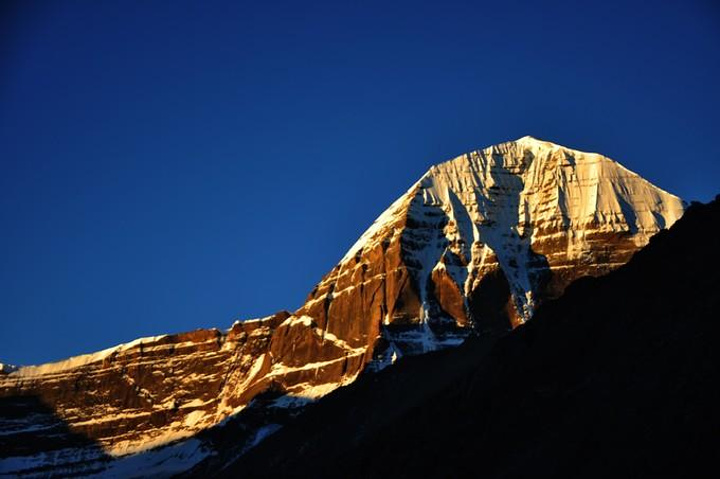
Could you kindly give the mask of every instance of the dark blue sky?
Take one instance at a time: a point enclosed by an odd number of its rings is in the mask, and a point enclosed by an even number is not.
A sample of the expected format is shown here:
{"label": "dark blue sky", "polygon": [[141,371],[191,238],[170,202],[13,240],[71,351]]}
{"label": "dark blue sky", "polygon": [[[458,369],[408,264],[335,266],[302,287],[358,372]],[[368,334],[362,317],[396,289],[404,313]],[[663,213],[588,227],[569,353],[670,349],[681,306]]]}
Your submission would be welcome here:
{"label": "dark blue sky", "polygon": [[320,277],[331,268],[375,217],[433,164],[477,148],[529,134],[579,149],[603,152],[662,187],[689,200],[708,200],[720,191],[720,11],[713,1],[604,2],[341,2],[315,2],[3,2],[0,31],[0,361],[31,364],[97,350],[141,336],[209,327],[228,327],[233,320],[297,308]]}

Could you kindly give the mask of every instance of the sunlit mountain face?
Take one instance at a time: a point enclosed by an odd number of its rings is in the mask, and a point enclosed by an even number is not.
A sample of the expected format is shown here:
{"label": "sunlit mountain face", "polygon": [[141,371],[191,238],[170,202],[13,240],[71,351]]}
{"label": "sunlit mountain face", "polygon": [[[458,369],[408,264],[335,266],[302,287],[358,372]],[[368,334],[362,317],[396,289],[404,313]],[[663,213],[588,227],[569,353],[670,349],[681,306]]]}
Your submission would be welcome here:
{"label": "sunlit mountain face", "polygon": [[487,336],[472,336],[460,347],[406,358],[377,374],[368,375],[328,396],[219,473],[224,477],[338,477],[362,478],[373,477],[551,477],[594,478],[621,477],[713,477],[719,418],[716,380],[720,354],[716,345],[720,327],[715,313],[720,307],[720,250],[717,238],[720,233],[720,196],[708,205],[693,204],[674,226],[657,234],[628,263],[601,277],[582,277],[568,286],[561,298],[541,304],[531,320],[495,341]]}
{"label": "sunlit mountain face", "polygon": [[388,207],[312,290],[305,303],[295,312],[281,311],[268,317],[237,322],[225,330],[212,329],[150,337],[54,363],[18,368],[3,364],[0,376],[0,473],[42,476],[52,471],[76,475],[156,475],[215,473],[258,448],[269,436],[281,437],[286,426],[300,420],[308,406],[327,396],[329,401],[359,379],[363,385],[407,364],[421,364],[428,375],[427,395],[446,377],[437,367],[447,365],[443,351],[488,351],[499,337],[519,335],[549,301],[559,299],[578,278],[603,276],[623,266],[659,232],[670,227],[684,214],[686,203],[601,154],[581,152],[529,136],[471,152],[433,167]]}

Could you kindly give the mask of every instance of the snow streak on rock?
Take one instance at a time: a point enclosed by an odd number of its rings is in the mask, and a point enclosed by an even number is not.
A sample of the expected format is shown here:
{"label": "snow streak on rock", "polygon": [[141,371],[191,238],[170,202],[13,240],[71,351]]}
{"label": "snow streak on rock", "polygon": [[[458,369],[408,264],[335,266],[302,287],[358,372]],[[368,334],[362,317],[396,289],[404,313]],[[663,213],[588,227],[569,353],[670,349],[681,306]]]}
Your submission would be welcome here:
{"label": "snow streak on rock", "polygon": [[[432,168],[378,218],[310,294],[305,304],[293,314],[284,312],[263,319],[235,323],[229,331],[207,330],[141,339],[128,344],[50,364],[20,368],[0,364],[0,397],[10,402],[0,420],[0,472],[42,474],[48,466],[65,473],[120,475],[137,465],[152,474],[179,472],[211,456],[217,442],[199,440],[197,433],[225,427],[231,420],[240,423],[235,454],[240,454],[279,428],[282,417],[356,379],[359,374],[388,367],[403,356],[460,344],[471,331],[483,333],[503,331],[529,320],[540,302],[559,296],[570,282],[583,275],[601,275],[626,262],[653,234],[675,222],[683,214],[684,203],[602,155],[581,152],[527,137],[460,156]],[[63,441],[50,441],[62,430]],[[77,434],[92,441],[78,441]]]}

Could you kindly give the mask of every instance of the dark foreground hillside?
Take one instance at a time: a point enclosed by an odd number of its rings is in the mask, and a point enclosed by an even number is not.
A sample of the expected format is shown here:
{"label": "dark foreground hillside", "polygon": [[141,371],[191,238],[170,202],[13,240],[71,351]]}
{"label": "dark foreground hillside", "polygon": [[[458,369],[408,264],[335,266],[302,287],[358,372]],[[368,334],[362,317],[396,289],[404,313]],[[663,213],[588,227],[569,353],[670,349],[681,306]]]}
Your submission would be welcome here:
{"label": "dark foreground hillside", "polygon": [[224,471],[230,477],[566,477],[717,477],[717,456],[720,446],[720,398],[718,382],[720,294],[720,200],[706,205],[694,205],[670,231],[661,232],[625,266],[600,279],[584,278],[571,285],[561,299],[543,305],[532,321],[492,344],[490,340],[471,339],[457,349],[405,360],[380,374],[368,376],[326,398]]}

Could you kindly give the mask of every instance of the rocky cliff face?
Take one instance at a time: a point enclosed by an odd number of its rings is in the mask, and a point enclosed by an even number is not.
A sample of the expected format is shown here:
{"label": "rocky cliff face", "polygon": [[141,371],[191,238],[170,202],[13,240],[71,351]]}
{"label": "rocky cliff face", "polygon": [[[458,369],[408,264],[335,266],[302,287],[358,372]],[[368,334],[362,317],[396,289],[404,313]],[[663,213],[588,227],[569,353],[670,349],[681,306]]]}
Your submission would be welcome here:
{"label": "rocky cliff face", "polygon": [[[362,372],[382,369],[402,356],[460,344],[471,331],[482,333],[504,331],[528,320],[541,301],[559,296],[570,282],[583,275],[601,275],[623,264],[659,230],[668,227],[683,214],[683,201],[657,188],[610,159],[527,137],[476,151],[434,167],[387,209],[311,292],[305,304],[293,314],[284,312],[263,319],[236,323],[229,331],[207,330],[145,339],[63,362],[0,371],[0,397],[10,405],[0,412],[0,472],[44,472],[49,465],[77,472],[127,473],[129,467],[151,472],[161,462],[166,473],[183,470],[212,452],[211,442],[199,440],[197,434],[245,414],[244,435],[235,438],[240,452],[261,440],[281,422],[273,411],[291,411],[353,380]],[[48,435],[57,434],[58,420],[68,432],[88,438],[92,444],[48,440]],[[53,427],[37,427],[40,411],[30,403],[54,412]]]}
{"label": "rocky cliff face", "polygon": [[473,335],[459,347],[406,359],[380,373],[359,378],[353,384],[323,400],[234,463],[221,477],[289,477],[336,478],[341,470],[343,478],[403,477],[510,478],[715,477],[720,391],[717,385],[720,351],[717,347],[720,279],[720,195],[710,205],[693,205],[671,229],[653,237],[648,245],[623,266],[601,278],[584,278],[571,284],[560,299],[540,306],[530,322],[494,342]]}
{"label": "rocky cliff face", "polygon": [[374,346],[379,333],[402,352],[432,349],[454,341],[471,324],[482,330],[503,329],[527,321],[540,301],[559,296],[571,281],[583,275],[599,276],[624,263],[658,231],[671,225],[684,212],[681,200],[661,190],[604,156],[579,152],[529,137],[476,151],[431,168],[410,190],[385,211],[311,294],[299,313],[314,317],[320,327],[357,345]]}

